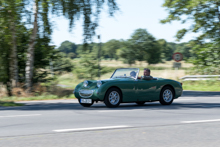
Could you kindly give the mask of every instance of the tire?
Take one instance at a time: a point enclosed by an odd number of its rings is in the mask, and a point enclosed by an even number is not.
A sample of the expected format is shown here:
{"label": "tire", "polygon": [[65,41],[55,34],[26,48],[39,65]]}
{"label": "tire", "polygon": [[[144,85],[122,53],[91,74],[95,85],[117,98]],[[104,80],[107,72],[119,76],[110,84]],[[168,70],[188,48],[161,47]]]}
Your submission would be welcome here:
{"label": "tire", "polygon": [[122,95],[119,89],[115,88],[110,88],[107,92],[105,96],[104,102],[106,106],[110,108],[114,108],[119,106],[121,101]]}
{"label": "tire", "polygon": [[92,99],[92,103],[90,104],[81,103],[79,98],[78,100],[79,104],[83,106],[84,107],[89,107],[93,105],[94,101]]}
{"label": "tire", "polygon": [[160,96],[160,103],[163,105],[168,105],[172,104],[174,97],[174,93],[173,89],[169,86],[165,86],[161,91]]}
{"label": "tire", "polygon": [[141,106],[145,104],[145,102],[141,101],[140,102],[136,102],[137,105]]}

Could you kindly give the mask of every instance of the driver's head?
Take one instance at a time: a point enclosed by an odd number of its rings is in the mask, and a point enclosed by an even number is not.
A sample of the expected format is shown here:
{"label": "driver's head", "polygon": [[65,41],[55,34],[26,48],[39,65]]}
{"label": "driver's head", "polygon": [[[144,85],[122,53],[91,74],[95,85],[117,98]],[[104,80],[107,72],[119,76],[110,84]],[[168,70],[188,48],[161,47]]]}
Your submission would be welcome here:
{"label": "driver's head", "polygon": [[144,68],[144,76],[150,76],[150,69],[146,68]]}
{"label": "driver's head", "polygon": [[135,78],[136,76],[136,72],[135,71],[131,71],[130,73],[130,77],[131,76]]}

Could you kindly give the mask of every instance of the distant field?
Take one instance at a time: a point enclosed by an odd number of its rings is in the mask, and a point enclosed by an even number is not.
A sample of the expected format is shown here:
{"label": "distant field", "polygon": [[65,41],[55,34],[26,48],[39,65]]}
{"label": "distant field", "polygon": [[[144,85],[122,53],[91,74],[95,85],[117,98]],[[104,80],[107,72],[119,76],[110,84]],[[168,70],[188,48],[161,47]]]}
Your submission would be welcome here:
{"label": "distant field", "polygon": [[[154,77],[158,77],[176,80],[180,82],[182,82],[180,78],[187,75],[188,71],[189,68],[193,66],[192,64],[181,61],[182,65],[183,68],[176,70],[172,68],[173,61],[170,61],[153,65],[148,65],[147,63],[143,62],[137,62],[136,64],[132,65],[125,64],[121,61],[109,60],[102,60],[101,63],[102,66],[111,67],[115,67],[112,71],[103,75],[102,74],[100,79],[106,79],[110,78],[115,69],[120,68],[126,68],[133,67],[140,68],[140,71],[139,76],[143,75],[143,69],[146,68],[150,68],[151,70],[151,75]],[[187,82],[183,82],[183,89],[186,90],[208,91],[220,91],[220,81],[190,81],[185,81]],[[64,85],[66,85],[74,89],[76,85],[81,82],[82,82],[89,79],[77,79],[75,74],[70,73],[72,74],[65,74],[58,77],[58,83]],[[77,63],[77,59],[72,62]],[[96,80],[99,78],[95,78]]]}
{"label": "distant field", "polygon": [[211,80],[209,81],[184,81],[183,84],[183,89],[186,90],[202,91],[220,91],[220,81],[218,80]]}
{"label": "distant field", "polygon": [[[102,66],[115,67],[138,67],[147,68],[149,66],[155,68],[159,67],[168,68],[172,68],[173,62],[175,61],[167,61],[164,63],[152,64],[150,65],[144,61],[139,62],[138,60],[136,63],[137,64],[133,64],[130,66],[129,64],[125,64],[121,61],[111,60],[102,60],[101,63]],[[187,63],[184,61],[179,62],[181,63],[183,68],[188,68],[193,66],[192,64],[188,63]]]}
{"label": "distant field", "polygon": [[[172,79],[177,80],[182,77],[186,75],[187,68],[192,67],[192,64],[186,63],[183,61],[181,62],[182,64],[183,69],[176,70],[172,68],[173,61],[170,61],[163,63],[149,65],[145,62],[135,62],[137,63],[130,66],[129,64],[125,64],[121,61],[111,60],[102,60],[101,62],[101,66],[108,67],[110,67],[112,68],[112,70],[112,71],[103,75],[102,74],[100,79],[106,79],[110,78],[115,69],[120,68],[127,68],[131,67],[140,68],[140,71],[139,76],[143,75],[143,69],[146,68],[150,68],[151,70],[151,75],[154,77],[158,77]],[[72,73],[68,74],[65,74],[58,77],[58,80],[59,84],[70,86],[72,88],[73,88],[79,83],[87,79],[78,79],[75,77],[77,76]],[[74,63],[77,64],[78,60],[79,59],[77,59],[73,60]],[[112,67],[116,67],[114,68],[113,68]],[[94,78],[97,79],[99,78]]]}

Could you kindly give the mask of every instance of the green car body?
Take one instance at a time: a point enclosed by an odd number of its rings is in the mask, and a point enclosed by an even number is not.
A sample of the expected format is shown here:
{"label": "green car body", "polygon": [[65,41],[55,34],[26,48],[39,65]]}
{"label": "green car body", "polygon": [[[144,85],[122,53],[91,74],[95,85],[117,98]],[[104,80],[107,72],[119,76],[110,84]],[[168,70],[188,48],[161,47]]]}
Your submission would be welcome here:
{"label": "green car body", "polygon": [[[154,78],[151,80],[147,80],[140,79],[134,78],[112,78],[104,80],[101,80],[102,85],[99,88],[96,83],[101,81],[92,80],[88,80],[87,86],[85,87],[83,86],[83,82],[78,84],[75,88],[74,93],[76,98],[79,99],[83,98],[84,99],[91,99],[94,101],[104,101],[107,91],[112,88],[116,88],[120,91],[122,96],[121,97],[120,103],[135,102],[160,101],[161,90],[166,86],[168,86],[172,88],[174,93],[173,95],[173,99],[175,99],[181,96],[183,91],[181,83],[177,81],[168,79],[158,78]],[[83,91],[87,91],[84,94]]]}

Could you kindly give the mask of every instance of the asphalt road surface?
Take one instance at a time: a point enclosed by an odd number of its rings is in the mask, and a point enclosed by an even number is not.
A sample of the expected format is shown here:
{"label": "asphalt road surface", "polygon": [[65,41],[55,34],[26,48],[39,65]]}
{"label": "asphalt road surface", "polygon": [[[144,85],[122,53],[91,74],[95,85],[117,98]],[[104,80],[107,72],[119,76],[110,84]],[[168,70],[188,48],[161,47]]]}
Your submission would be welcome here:
{"label": "asphalt road surface", "polygon": [[138,106],[134,103],[126,104],[122,104],[117,108],[110,109],[105,107],[104,103],[95,103],[91,108],[85,108],[78,104],[77,100],[60,100],[25,102],[26,106],[18,107],[0,107],[0,147],[68,147],[111,147],[115,146],[124,147],[196,147],[216,147],[220,146],[220,92],[202,92],[184,91],[183,96],[173,102],[173,104],[168,106],[163,106],[158,102],[147,103],[143,106]]}

